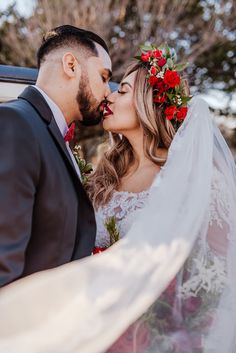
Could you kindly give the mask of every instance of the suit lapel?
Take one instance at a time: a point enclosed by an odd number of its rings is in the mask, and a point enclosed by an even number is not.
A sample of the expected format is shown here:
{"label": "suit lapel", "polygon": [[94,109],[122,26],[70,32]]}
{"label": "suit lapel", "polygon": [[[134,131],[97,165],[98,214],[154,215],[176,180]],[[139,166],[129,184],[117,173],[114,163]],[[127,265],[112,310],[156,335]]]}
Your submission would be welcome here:
{"label": "suit lapel", "polygon": [[32,86],[28,86],[18,98],[23,99],[29,102],[34,108],[45,122],[47,123],[48,129],[54,140],[64,157],[68,166],[71,171],[73,175],[75,180],[80,188],[83,188],[72,161],[68,151],[62,135],[59,129],[53,116],[52,112],[49,107],[43,96],[41,95],[39,91]]}

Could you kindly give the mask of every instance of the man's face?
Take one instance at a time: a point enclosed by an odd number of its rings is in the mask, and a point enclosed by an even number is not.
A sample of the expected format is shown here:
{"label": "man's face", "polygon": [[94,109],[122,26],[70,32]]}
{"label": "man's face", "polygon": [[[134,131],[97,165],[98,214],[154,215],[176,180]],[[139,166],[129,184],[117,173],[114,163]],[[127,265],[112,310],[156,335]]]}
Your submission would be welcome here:
{"label": "man's face", "polygon": [[111,76],[111,59],[107,53],[100,45],[96,44],[97,51],[99,56],[93,56],[89,57],[84,65],[83,65],[77,97],[77,101],[82,117],[81,123],[88,126],[90,125],[94,125],[100,122],[102,114],[101,113],[101,104],[108,95],[110,91],[108,83]]}

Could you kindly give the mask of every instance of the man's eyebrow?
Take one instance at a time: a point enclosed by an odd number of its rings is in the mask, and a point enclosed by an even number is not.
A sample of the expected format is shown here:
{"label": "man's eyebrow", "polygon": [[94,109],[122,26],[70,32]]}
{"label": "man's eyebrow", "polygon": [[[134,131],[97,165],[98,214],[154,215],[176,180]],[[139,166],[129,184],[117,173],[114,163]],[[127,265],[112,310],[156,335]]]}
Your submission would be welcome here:
{"label": "man's eyebrow", "polygon": [[128,82],[122,82],[121,85],[122,88],[124,85],[128,85],[131,89],[132,88],[131,84]]}

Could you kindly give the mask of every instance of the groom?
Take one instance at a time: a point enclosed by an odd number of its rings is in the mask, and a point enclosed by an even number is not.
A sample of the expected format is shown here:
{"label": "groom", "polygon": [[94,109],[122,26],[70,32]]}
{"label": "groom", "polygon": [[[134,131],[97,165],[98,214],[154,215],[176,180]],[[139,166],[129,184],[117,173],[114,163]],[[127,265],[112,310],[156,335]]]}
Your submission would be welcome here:
{"label": "groom", "polygon": [[100,121],[100,105],[109,92],[108,82],[111,75],[111,63],[106,44],[99,36],[91,32],[71,26],[67,25],[55,28],[47,33],[37,55],[39,71],[36,87],[29,86],[16,100],[0,105],[0,287],[20,278],[35,272],[55,267],[91,254],[94,245],[96,229],[93,208],[80,181],[80,172],[69,147],[68,140],[65,136],[71,123],[77,120],[86,125],[92,125]]}

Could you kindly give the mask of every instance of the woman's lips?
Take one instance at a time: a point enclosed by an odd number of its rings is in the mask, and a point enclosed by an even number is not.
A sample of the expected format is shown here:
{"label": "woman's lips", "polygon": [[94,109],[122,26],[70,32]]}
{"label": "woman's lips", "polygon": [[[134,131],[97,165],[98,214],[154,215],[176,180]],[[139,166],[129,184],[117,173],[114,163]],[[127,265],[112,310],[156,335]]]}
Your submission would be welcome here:
{"label": "woman's lips", "polygon": [[103,117],[106,117],[113,114],[113,113],[110,108],[106,105],[103,112]]}

